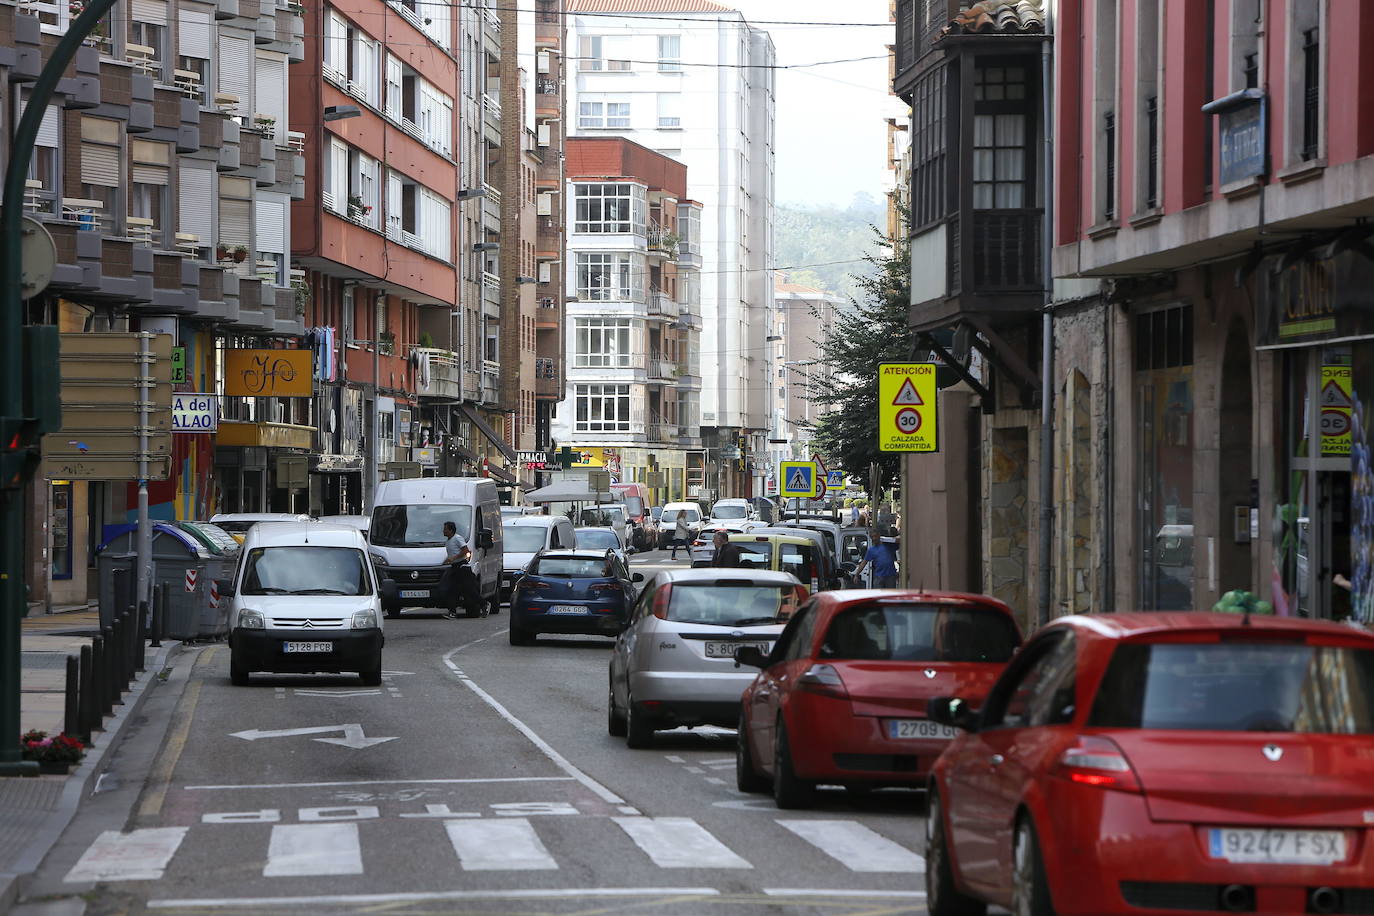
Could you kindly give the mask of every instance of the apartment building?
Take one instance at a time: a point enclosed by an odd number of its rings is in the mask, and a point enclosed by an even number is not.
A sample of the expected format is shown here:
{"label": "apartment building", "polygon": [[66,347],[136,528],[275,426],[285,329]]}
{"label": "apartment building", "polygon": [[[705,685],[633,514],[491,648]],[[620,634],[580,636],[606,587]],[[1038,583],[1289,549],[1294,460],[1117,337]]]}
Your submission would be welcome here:
{"label": "apartment building", "polygon": [[569,47],[575,51],[576,67],[568,82],[568,116],[573,137],[621,136],[685,164],[693,183],[693,197],[701,202],[701,427],[706,456],[701,498],[762,494],[766,472],[770,371],[766,359],[772,289],[774,170],[774,49],[767,33],[751,27],[739,12],[708,0],[570,0]]}
{"label": "apartment building", "polygon": [[[116,5],[85,41],[45,112],[27,179],[26,215],[40,221],[55,243],[58,263],[48,289],[27,302],[26,322],[57,325],[62,331],[165,332],[185,353],[185,378],[177,390],[223,393],[225,348],[289,346],[304,331],[288,258],[291,200],[301,195],[302,138],[288,130],[287,65],[302,58],[305,29],[300,5],[249,0],[131,0]],[[205,517],[229,499],[245,499],[244,466],[267,468],[269,453],[308,445],[315,421],[312,405],[276,398],[221,397],[221,433],[172,433],[167,439],[168,478],[149,483],[153,517]],[[123,479],[85,480],[54,477],[47,463],[27,495],[26,580],[31,600],[52,604],[85,603],[95,554],[109,526],[131,521],[138,494],[132,471]],[[64,2],[0,2],[0,124],[0,162],[9,162],[8,142],[34,80],[83,5]],[[260,501],[269,487],[265,472],[246,479]],[[61,451],[81,439],[57,434],[44,447]]]}
{"label": "apartment building", "polygon": [[662,501],[700,496],[706,460],[698,422],[702,383],[699,347],[700,310],[698,304],[701,206],[688,198],[688,170],[682,163],[622,138],[571,138],[566,141],[567,285],[572,294],[566,305],[568,333],[566,343],[567,388],[552,425],[554,439],[581,452],[583,467],[606,467],[618,480],[644,482],[651,471],[661,472],[664,485],[654,496]]}
{"label": "apartment building", "polygon": [[809,460],[815,452],[810,445],[815,424],[829,407],[812,402],[825,387],[830,370],[823,359],[825,345],[833,332],[836,313],[845,303],[842,298],[815,288],[788,282],[780,275],[775,280],[772,333],[767,339],[772,373],[769,410],[771,423],[768,433],[770,473],[765,482],[766,495],[777,495],[778,484],[777,471],[781,461]]}

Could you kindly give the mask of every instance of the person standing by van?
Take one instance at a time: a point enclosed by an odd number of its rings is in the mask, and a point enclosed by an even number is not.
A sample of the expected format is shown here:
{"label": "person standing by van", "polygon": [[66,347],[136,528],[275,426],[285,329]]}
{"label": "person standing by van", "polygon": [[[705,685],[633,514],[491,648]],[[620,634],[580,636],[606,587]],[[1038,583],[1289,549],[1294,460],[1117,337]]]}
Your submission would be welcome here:
{"label": "person standing by van", "polygon": [[856,569],[854,575],[856,580],[867,565],[873,564],[873,588],[895,588],[897,583],[897,561],[896,538],[889,536],[891,532],[883,532],[881,536],[876,538],[866,552],[865,556]]}
{"label": "person standing by van", "polygon": [[679,510],[676,518],[672,543],[672,552],[671,559],[675,560],[678,547],[680,546],[687,551],[690,559],[690,552],[691,528],[685,512]]}
{"label": "person standing by van", "polygon": [[471,549],[463,538],[458,535],[456,524],[450,520],[443,524],[446,557],[442,564],[446,567],[443,578],[443,586],[448,606],[447,611],[444,616],[449,619],[457,619],[457,606],[461,602],[471,617],[475,599],[473,594],[475,579],[467,565],[471,557]]}

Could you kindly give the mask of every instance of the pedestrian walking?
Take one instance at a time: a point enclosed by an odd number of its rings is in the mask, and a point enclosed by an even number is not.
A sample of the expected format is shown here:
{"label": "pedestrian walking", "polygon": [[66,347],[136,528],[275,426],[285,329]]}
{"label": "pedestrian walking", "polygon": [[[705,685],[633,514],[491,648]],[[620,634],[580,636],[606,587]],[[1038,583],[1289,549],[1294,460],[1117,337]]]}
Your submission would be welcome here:
{"label": "pedestrian walking", "polygon": [[457,619],[457,605],[463,604],[468,616],[477,616],[480,612],[480,601],[477,593],[477,581],[469,566],[472,555],[469,545],[457,532],[456,524],[451,521],[443,523],[446,556],[443,562],[445,569],[441,585],[447,604],[446,619]]}
{"label": "pedestrian walking", "polygon": [[672,540],[672,553],[670,559],[676,560],[676,553],[679,546],[688,552],[690,559],[690,546],[691,528],[685,512],[678,510]]}
{"label": "pedestrian walking", "polygon": [[854,572],[857,578],[868,565],[873,565],[873,588],[895,588],[897,583],[897,566],[896,539],[888,536],[882,536],[875,539],[866,552],[864,557]]}
{"label": "pedestrian walking", "polygon": [[728,533],[724,530],[717,530],[713,535],[714,552],[710,564],[713,567],[739,568],[742,564],[742,550],[739,545],[729,542]]}

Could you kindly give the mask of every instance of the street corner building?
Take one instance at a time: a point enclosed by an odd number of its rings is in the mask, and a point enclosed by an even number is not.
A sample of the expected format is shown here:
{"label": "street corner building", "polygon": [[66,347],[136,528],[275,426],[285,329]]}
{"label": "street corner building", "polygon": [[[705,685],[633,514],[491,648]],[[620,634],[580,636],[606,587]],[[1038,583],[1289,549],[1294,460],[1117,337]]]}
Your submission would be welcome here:
{"label": "street corner building", "polygon": [[1283,615],[1374,620],[1374,484],[1369,465],[1374,369],[1374,309],[1367,298],[1374,272],[1374,105],[1367,77],[1374,45],[1374,9],[1347,3],[1248,4],[1224,2],[986,0],[978,4],[897,2],[893,91],[911,106],[909,141],[901,155],[913,271],[910,320],[918,349],[959,378],[940,393],[940,452],[906,458],[905,519],[920,519],[922,537],[904,539],[909,583],[989,591],[1031,618],[1099,610],[1209,609],[1228,591],[1248,591]]}

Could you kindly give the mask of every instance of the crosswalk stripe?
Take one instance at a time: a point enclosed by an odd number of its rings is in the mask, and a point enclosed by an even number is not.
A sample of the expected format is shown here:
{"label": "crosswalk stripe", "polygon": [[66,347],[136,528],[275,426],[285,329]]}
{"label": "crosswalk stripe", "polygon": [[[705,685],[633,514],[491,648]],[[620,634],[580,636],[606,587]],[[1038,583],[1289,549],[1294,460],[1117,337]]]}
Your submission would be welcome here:
{"label": "crosswalk stripe", "polygon": [[921,857],[854,820],[778,820],[777,823],[855,872],[924,872],[924,861]]}
{"label": "crosswalk stripe", "polygon": [[272,827],[267,862],[262,873],[266,877],[363,874],[358,827],[357,823],[328,823],[324,824],[278,825]]}
{"label": "crosswalk stripe", "polygon": [[63,880],[70,883],[117,880],[159,880],[189,829],[185,827],[139,829],[126,833],[111,830],[101,833],[67,874]]}
{"label": "crosswalk stripe", "polygon": [[497,821],[475,820],[460,820],[444,821],[447,833],[464,869],[471,871],[521,870],[537,870],[558,869],[558,865],[541,841],[528,818],[508,818]]}
{"label": "crosswalk stripe", "polygon": [[753,868],[751,864],[737,855],[691,818],[673,817],[619,817],[613,819],[636,845],[662,868]]}

